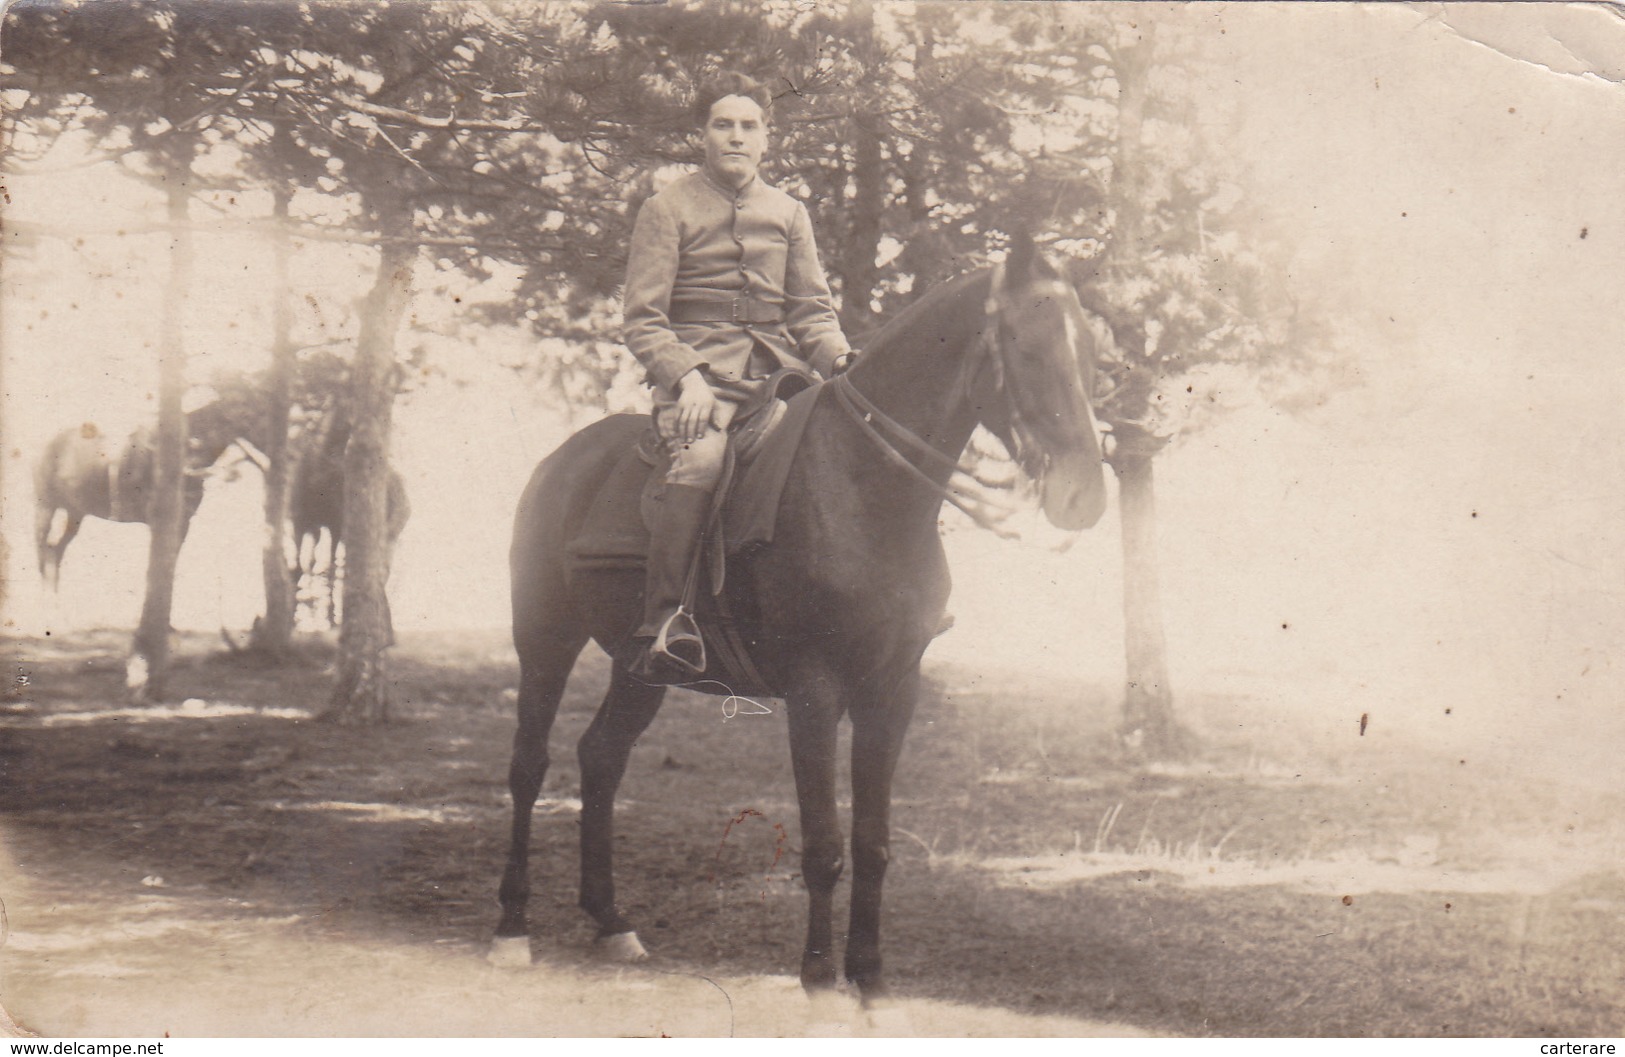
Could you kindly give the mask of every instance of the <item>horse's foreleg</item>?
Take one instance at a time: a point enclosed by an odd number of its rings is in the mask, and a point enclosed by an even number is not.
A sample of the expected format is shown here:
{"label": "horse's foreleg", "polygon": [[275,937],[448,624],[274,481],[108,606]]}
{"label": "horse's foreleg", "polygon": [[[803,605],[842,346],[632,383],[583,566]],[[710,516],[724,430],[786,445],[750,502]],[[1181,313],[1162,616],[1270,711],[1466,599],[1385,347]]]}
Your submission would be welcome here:
{"label": "horse's foreleg", "polygon": [[578,744],[582,794],[580,878],[580,906],[597,922],[600,942],[608,953],[622,960],[634,960],[645,956],[633,927],[616,905],[613,869],[613,803],[635,741],[649,727],[663,700],[665,687],[649,685],[632,677],[618,660],[613,667],[610,686],[596,716]]}
{"label": "horse's foreleg", "polygon": [[530,892],[528,866],[533,809],[548,771],[548,739],[568,675],[586,639],[557,636],[529,645],[522,652],[518,707],[518,720],[509,772],[509,785],[513,806],[510,853],[499,890],[501,914],[490,958],[495,964],[509,966],[530,964],[527,907]]}
{"label": "horse's foreleg", "polygon": [[852,831],[853,884],[845,964],[845,976],[857,985],[866,1006],[884,995],[880,946],[880,919],[883,883],[889,860],[889,818],[892,782],[905,734],[913,713],[919,685],[919,672],[917,664],[891,686],[884,698],[852,707],[853,736],[852,749],[853,826]]}
{"label": "horse's foreleg", "polygon": [[789,738],[799,806],[803,849],[802,874],[809,896],[808,925],[801,972],[802,986],[810,993],[831,990],[836,982],[832,921],[833,891],[843,870],[842,843],[836,800],[836,745],[840,708],[831,688],[823,687],[817,692],[789,701]]}

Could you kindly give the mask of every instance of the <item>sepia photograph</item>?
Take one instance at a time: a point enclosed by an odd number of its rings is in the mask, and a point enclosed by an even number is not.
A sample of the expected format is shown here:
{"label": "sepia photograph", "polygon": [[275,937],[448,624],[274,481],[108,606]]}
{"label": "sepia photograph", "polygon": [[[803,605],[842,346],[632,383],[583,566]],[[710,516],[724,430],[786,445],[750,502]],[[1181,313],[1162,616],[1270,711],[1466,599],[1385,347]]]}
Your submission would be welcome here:
{"label": "sepia photograph", "polygon": [[9,0],[0,25],[0,1038],[27,1040],[816,1038],[1601,1040],[1625,1031],[1625,390],[1625,10],[1605,3],[1153,3],[1051,0]]}

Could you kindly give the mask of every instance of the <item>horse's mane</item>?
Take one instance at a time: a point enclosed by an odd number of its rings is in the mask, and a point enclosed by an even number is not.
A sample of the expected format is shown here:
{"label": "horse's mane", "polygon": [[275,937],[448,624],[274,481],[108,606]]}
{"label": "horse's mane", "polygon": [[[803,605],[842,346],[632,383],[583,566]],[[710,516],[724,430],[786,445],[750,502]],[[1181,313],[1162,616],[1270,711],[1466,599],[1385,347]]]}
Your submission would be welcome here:
{"label": "horse's mane", "polygon": [[925,322],[934,327],[940,327],[957,312],[972,304],[980,311],[986,295],[986,290],[971,290],[977,286],[987,286],[992,269],[982,268],[934,286],[865,339],[862,343],[863,356],[867,357],[882,353],[902,336],[917,333]]}

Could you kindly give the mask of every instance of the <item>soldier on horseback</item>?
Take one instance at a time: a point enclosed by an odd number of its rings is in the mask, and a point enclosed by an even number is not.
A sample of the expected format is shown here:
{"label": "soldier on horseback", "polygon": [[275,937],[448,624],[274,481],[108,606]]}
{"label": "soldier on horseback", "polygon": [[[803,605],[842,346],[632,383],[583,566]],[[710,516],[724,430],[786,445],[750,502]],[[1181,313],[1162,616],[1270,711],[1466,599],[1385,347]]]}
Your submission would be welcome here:
{"label": "soldier on horseback", "polygon": [[723,469],[729,428],[742,425],[741,406],[759,393],[775,370],[809,368],[826,377],[844,370],[853,354],[834,311],[807,210],[800,201],[762,181],[756,172],[766,148],[772,96],[749,76],[731,72],[706,85],[695,99],[694,115],[701,124],[705,153],[702,169],[677,180],[642,204],[635,223],[624,290],[624,341],[654,384],[654,426],[672,459],[652,517],[644,617],[633,639],[632,674],[650,683],[680,682],[701,672],[704,654],[698,628],[681,608],[686,583]]}

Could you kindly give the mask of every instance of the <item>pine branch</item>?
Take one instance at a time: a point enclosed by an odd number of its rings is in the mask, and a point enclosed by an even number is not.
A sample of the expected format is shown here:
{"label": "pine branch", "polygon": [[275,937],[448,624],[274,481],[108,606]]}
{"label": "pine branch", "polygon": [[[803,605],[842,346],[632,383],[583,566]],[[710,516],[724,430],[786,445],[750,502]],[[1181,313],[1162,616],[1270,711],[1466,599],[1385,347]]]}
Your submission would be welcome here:
{"label": "pine branch", "polygon": [[[292,224],[293,237],[310,241],[372,246],[388,244],[411,243],[426,247],[458,248],[490,253],[498,250],[528,253],[556,253],[568,251],[571,247],[563,240],[515,239],[489,240],[474,236],[442,236],[417,234],[389,236],[356,228],[327,227],[308,224]],[[208,223],[192,223],[179,227],[166,223],[154,222],[118,227],[71,226],[16,220],[8,222],[8,228],[17,235],[28,238],[51,237],[66,239],[103,236],[171,235],[179,230],[201,233],[267,234],[277,225],[273,219],[239,220]]]}
{"label": "pine branch", "polygon": [[376,118],[428,130],[449,130],[507,132],[549,132],[549,126],[522,119],[494,120],[475,120],[458,118],[455,114],[439,117],[428,116],[397,108],[379,105],[349,94],[339,93],[334,96],[335,101],[357,112]]}

